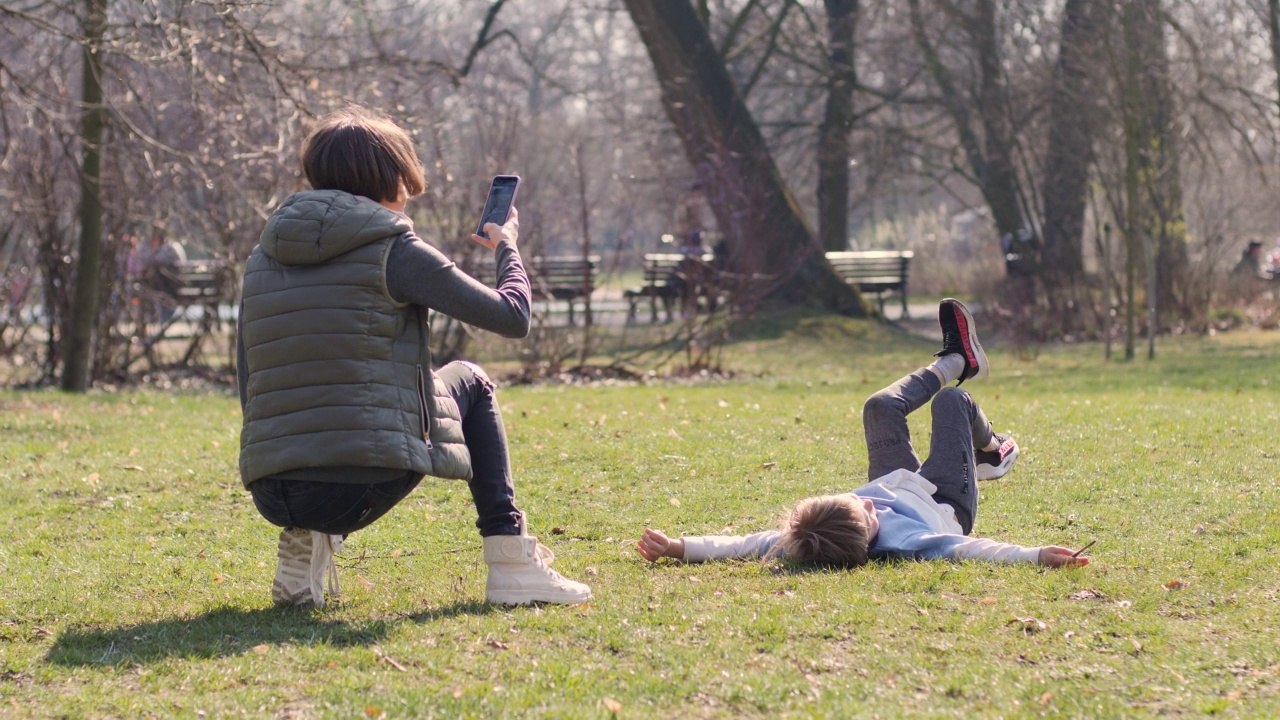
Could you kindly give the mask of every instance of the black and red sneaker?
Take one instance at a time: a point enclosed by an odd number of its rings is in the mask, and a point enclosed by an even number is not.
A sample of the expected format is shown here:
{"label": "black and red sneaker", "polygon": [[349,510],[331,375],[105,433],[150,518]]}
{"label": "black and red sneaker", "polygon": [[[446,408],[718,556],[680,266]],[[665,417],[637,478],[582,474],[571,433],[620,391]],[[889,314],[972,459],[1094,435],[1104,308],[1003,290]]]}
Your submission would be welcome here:
{"label": "black and red sneaker", "polygon": [[966,359],[966,367],[958,381],[957,386],[968,379],[984,379],[990,374],[987,358],[978,340],[972,316],[964,305],[958,300],[948,298],[940,301],[938,317],[943,336],[943,349],[934,355],[940,357],[950,354],[958,354]]}
{"label": "black and red sneaker", "polygon": [[995,434],[994,438],[999,444],[996,450],[990,451],[975,451],[976,471],[977,480],[981,481],[997,479],[1004,476],[1012,467],[1019,454],[1019,448],[1014,439],[1006,435]]}

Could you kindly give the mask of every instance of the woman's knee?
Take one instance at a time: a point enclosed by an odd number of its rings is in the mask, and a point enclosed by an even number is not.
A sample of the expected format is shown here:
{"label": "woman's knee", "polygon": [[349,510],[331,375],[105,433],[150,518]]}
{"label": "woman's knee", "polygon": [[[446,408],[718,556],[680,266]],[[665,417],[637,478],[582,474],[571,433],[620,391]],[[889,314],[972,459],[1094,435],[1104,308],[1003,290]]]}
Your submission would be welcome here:
{"label": "woman's knee", "polygon": [[448,363],[436,372],[443,378],[457,378],[463,385],[472,386],[481,386],[491,391],[494,384],[482,367],[468,361],[459,360]]}

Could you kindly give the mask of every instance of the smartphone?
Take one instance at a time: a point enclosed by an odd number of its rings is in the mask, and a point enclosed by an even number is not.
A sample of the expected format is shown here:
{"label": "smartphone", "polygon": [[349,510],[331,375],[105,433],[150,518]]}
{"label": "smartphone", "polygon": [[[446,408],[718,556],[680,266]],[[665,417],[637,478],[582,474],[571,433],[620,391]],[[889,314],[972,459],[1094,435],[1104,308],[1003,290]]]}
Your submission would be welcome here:
{"label": "smartphone", "polygon": [[484,230],[485,225],[491,222],[500,225],[505,224],[514,201],[520,182],[520,177],[515,175],[499,175],[493,179],[480,220],[476,234],[482,237],[488,237]]}

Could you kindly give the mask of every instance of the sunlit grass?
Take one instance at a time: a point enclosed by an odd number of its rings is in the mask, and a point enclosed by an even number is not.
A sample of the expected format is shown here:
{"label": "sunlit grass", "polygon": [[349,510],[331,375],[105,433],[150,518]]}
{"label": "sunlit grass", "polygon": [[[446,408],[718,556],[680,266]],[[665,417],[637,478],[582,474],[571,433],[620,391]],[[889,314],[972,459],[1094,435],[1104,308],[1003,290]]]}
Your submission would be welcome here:
{"label": "sunlit grass", "polygon": [[[466,485],[430,479],[384,520],[350,538],[340,565],[344,598],[323,611],[271,608],[275,530],[259,517],[237,477],[239,406],[234,397],[129,392],[72,397],[50,392],[0,393],[0,517],[9,531],[0,549],[0,715],[27,716],[545,717],[734,717],[967,716],[1123,717],[1174,714],[1262,717],[1280,714],[1280,448],[1280,399],[1274,386],[1280,338],[1262,333],[1164,341],[1155,362],[1104,363],[1097,345],[1047,349],[1031,362],[994,349],[992,379],[966,384],[1000,429],[1015,433],[1024,453],[1010,476],[985,485],[975,534],[1023,544],[1093,545],[1094,565],[1081,570],[942,563],[875,564],[853,572],[807,572],[779,564],[648,565],[629,549],[645,524],[681,534],[768,528],[788,505],[804,495],[851,489],[867,479],[859,409],[869,392],[928,361],[934,345],[888,328],[844,320],[791,317],[763,324],[725,355],[734,381],[593,388],[546,385],[502,390],[521,506],[565,575],[590,582],[597,597],[586,606],[503,609],[482,604],[484,571]],[[921,448],[928,443],[924,413],[911,425]]]}

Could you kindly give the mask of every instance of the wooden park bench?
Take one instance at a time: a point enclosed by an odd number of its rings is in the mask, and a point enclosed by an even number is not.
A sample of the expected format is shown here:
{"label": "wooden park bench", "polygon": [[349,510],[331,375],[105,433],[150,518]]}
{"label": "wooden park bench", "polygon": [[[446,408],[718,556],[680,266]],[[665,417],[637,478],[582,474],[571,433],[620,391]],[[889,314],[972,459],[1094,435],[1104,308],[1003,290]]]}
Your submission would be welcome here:
{"label": "wooden park bench", "polygon": [[[588,256],[574,255],[570,256],[537,256],[525,259],[525,268],[530,280],[533,300],[562,301],[567,303],[569,325],[575,324],[575,304],[584,300],[594,292],[601,259],[597,254]],[[492,288],[496,282],[496,269],[490,256],[468,271],[475,277]]]}
{"label": "wooden park bench", "polygon": [[228,300],[229,291],[234,279],[226,264],[216,260],[188,260],[179,262],[177,266],[178,284],[174,301],[181,311],[193,307],[201,307],[206,315],[217,316],[217,307]]}
{"label": "wooden park bench", "polygon": [[[628,304],[627,323],[633,323],[636,318],[638,305],[646,299],[650,302],[651,322],[656,323],[658,319],[658,304],[661,300],[668,322],[673,319],[673,304],[678,300],[683,300],[682,293],[688,289],[688,285],[679,281],[673,282],[677,271],[687,256],[682,253],[649,253],[644,255],[643,266],[643,283],[641,287],[624,290],[624,298]],[[704,254],[700,259],[709,265],[714,259],[713,254]]]}
{"label": "wooden park bench", "polygon": [[[169,333],[182,320],[190,325],[189,342],[180,362],[187,364],[193,361],[204,339],[213,329],[221,327],[221,307],[233,302],[236,286],[235,267],[221,259],[179,261],[171,269],[172,282],[164,286],[144,281],[134,283],[129,290],[134,309],[130,313],[131,320],[136,323],[141,353],[129,362],[145,357],[155,366],[160,362],[154,351],[157,344],[169,337]],[[199,318],[190,315],[191,308],[200,308]]]}
{"label": "wooden park bench", "polygon": [[598,255],[579,256],[537,256],[528,261],[527,267],[534,299],[563,301],[567,303],[569,325],[575,324],[575,303],[584,301],[594,292],[596,280],[599,272],[600,259]]}
{"label": "wooden park bench", "polygon": [[884,313],[885,295],[896,294],[900,297],[903,317],[908,317],[908,277],[909,263],[915,253],[909,251],[839,251],[827,252],[825,256],[840,277],[847,283],[857,287],[862,294],[875,294],[880,312]]}
{"label": "wooden park bench", "polygon": [[624,298],[628,304],[627,324],[636,320],[637,305],[647,297],[651,308],[651,322],[656,323],[658,319],[657,304],[661,300],[669,322],[672,318],[672,303],[679,297],[680,287],[670,282],[678,266],[684,255],[677,253],[650,253],[643,256],[643,283],[641,287],[624,290]]}

